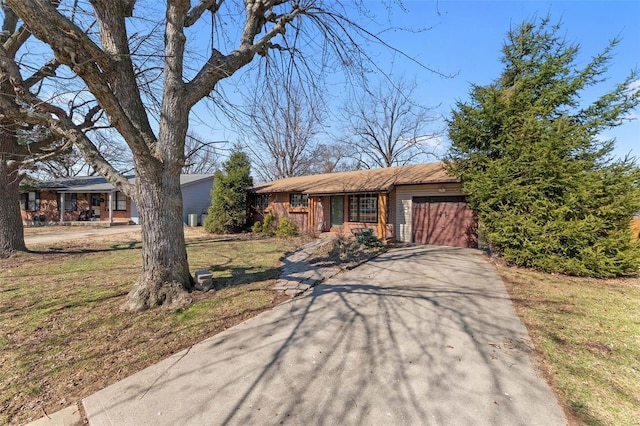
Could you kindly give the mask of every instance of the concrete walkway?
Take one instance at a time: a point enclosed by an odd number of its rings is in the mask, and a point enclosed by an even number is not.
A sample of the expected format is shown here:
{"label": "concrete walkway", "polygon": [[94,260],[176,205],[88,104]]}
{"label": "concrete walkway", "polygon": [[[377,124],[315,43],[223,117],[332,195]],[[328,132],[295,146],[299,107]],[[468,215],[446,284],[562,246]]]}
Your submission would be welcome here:
{"label": "concrete walkway", "polygon": [[318,238],[306,244],[294,252],[285,257],[283,261],[281,276],[276,283],[274,289],[278,291],[282,291],[289,296],[297,296],[315,286],[324,280],[332,277],[339,273],[342,269],[338,266],[315,266],[306,261],[317,250],[324,246],[332,243],[338,238],[338,234],[324,234],[322,238]]}
{"label": "concrete walkway", "polygon": [[525,425],[566,425],[566,418],[550,390],[535,368],[531,343],[524,327],[517,317],[497,272],[474,250],[430,246],[394,249],[351,271],[339,274],[303,295],[190,348],[82,400],[90,425],[177,425],[316,424]]}

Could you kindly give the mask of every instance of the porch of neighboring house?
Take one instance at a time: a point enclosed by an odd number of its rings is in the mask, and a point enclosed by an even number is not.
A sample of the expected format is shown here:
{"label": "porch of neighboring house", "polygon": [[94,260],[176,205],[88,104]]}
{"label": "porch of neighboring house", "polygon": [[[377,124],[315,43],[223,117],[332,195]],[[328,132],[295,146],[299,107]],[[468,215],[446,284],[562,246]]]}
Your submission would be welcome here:
{"label": "porch of neighboring house", "polygon": [[394,239],[393,226],[389,223],[388,194],[383,192],[362,193],[314,194],[293,193],[253,194],[251,205],[251,222],[263,221],[265,215],[272,211],[279,218],[287,218],[293,222],[300,234],[327,232],[349,234],[356,235],[366,229],[371,229],[377,237],[383,240]]}
{"label": "porch of neighboring house", "polygon": [[129,198],[119,191],[97,192],[80,192],[44,190],[42,191],[31,191],[22,194],[21,203],[21,211],[24,224],[28,226],[33,226],[55,224],[76,225],[110,226],[114,224],[126,224],[130,222],[132,204]]}

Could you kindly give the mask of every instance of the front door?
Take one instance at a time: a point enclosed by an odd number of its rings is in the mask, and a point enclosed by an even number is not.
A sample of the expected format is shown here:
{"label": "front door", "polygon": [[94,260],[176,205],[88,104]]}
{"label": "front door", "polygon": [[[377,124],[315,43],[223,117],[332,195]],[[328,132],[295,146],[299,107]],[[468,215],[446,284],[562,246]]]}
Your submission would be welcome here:
{"label": "front door", "polygon": [[344,196],[330,196],[330,227],[336,229],[342,229],[344,224]]}
{"label": "front door", "polygon": [[96,220],[100,220],[100,212],[101,198],[102,194],[91,194],[91,202],[92,218]]}

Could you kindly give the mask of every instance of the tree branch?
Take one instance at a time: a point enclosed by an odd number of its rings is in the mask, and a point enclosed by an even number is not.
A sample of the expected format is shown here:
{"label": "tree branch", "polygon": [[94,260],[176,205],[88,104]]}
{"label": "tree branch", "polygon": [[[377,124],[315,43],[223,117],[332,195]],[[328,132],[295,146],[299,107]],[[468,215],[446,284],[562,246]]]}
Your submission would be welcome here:
{"label": "tree branch", "polygon": [[45,78],[55,76],[57,68],[61,65],[55,58],[49,61],[33,74],[28,78],[24,82],[24,88],[30,88],[40,82]]}
{"label": "tree branch", "polygon": [[256,12],[265,12],[261,9],[254,10],[247,6],[247,17],[240,47],[226,56],[213,47],[210,58],[193,79],[186,84],[187,104],[190,108],[212,91],[217,82],[232,75],[236,71],[251,61],[256,53],[265,52],[269,47],[269,41],[286,31],[286,25],[296,17],[304,13],[303,9],[295,6],[290,13],[281,15],[276,24],[270,29],[257,41],[253,42],[256,35],[260,33],[261,28],[248,22],[264,22],[264,15],[257,15]]}
{"label": "tree branch", "polygon": [[201,0],[192,8],[187,12],[184,24],[185,27],[189,27],[193,25],[202,15],[206,10],[210,10],[212,14],[215,14],[225,0],[220,0],[216,2],[215,0]]}
{"label": "tree branch", "polygon": [[[10,5],[29,27],[35,36],[49,44],[54,51],[58,61],[70,67],[76,74],[82,78],[96,98],[107,115],[111,123],[123,136],[132,151],[144,158],[152,159],[149,148],[155,141],[154,133],[140,132],[142,127],[138,121],[136,126],[125,111],[109,83],[117,80],[117,75],[112,58],[99,48],[84,32],[68,19],[63,16],[48,2],[40,2],[36,0],[4,0]],[[19,97],[25,94],[24,85],[16,90]]]}

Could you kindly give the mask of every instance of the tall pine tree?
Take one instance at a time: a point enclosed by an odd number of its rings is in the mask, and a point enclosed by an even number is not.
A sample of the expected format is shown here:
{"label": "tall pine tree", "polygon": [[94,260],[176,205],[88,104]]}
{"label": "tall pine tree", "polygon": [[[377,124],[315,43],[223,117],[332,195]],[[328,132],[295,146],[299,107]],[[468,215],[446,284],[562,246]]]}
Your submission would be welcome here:
{"label": "tall pine tree", "polygon": [[567,42],[560,34],[560,25],[551,25],[548,18],[526,22],[508,33],[508,39],[503,48],[504,69],[500,77],[488,86],[472,86],[470,102],[458,102],[449,123],[449,135],[452,142],[447,158],[449,170],[461,179],[478,216],[480,237],[511,264],[576,275],[605,277],[637,272],[640,261],[640,245],[630,237],[630,219],[640,208],[640,172],[633,159],[614,160],[611,156],[615,140],[601,140],[604,130],[621,124],[629,112],[640,103],[640,90],[632,88],[639,76],[634,70],[626,80],[591,103],[586,103],[581,97],[585,89],[603,82],[617,39],[610,42],[606,49],[583,68],[578,67],[579,46]]}
{"label": "tall pine tree", "polygon": [[204,225],[207,230],[214,233],[226,233],[237,232],[246,224],[247,204],[247,190],[253,186],[253,180],[250,174],[250,161],[247,155],[237,148],[223,165],[223,171],[218,170],[214,175],[214,181],[211,193],[212,197],[212,203],[208,210],[208,214]]}

